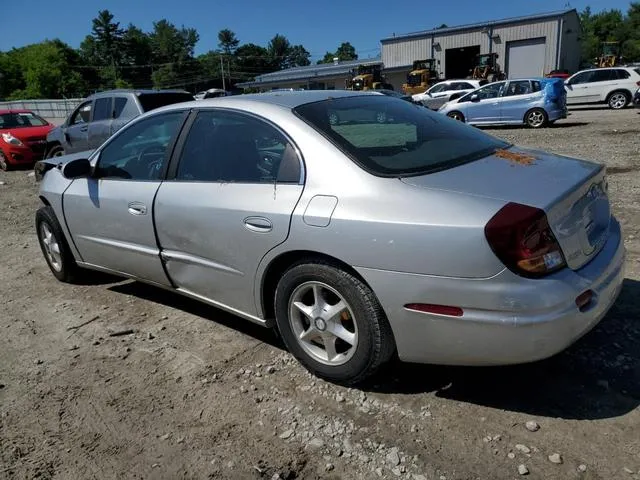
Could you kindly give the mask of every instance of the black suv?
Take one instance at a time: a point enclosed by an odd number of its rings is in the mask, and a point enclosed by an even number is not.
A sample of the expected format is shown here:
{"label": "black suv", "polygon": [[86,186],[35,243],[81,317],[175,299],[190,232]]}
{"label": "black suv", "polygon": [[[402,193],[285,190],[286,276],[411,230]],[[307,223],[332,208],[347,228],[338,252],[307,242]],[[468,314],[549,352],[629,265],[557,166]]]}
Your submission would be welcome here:
{"label": "black suv", "polygon": [[67,154],[95,149],[119,129],[134,118],[144,113],[159,107],[171,104],[194,100],[193,95],[188,92],[180,90],[110,90],[91,95],[82,102],[60,126],[50,131],[47,137],[46,157],[50,158]]}

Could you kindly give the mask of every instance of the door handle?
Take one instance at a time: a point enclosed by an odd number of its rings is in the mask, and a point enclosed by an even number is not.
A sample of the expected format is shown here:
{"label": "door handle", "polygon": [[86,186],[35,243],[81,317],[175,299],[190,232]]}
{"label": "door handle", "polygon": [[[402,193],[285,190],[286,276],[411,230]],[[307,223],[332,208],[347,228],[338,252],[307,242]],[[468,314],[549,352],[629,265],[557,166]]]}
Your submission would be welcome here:
{"label": "door handle", "polygon": [[84,126],[80,128],[81,133],[82,132],[86,132],[88,130],[88,126]]}
{"label": "door handle", "polygon": [[147,211],[147,206],[139,202],[132,202],[128,204],[128,212],[132,215],[146,215]]}
{"label": "door handle", "polygon": [[269,219],[262,217],[248,217],[244,219],[244,226],[249,230],[258,233],[267,233],[271,231],[273,227],[272,223]]}

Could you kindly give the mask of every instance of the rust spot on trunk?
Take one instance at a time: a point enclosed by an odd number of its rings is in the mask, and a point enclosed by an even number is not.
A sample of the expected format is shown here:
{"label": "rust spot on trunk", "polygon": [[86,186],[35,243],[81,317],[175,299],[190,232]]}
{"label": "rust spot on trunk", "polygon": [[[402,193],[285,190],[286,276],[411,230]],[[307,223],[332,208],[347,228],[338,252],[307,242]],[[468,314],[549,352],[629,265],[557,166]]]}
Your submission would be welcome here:
{"label": "rust spot on trunk", "polygon": [[504,150],[497,150],[494,155],[499,158],[507,160],[515,164],[524,165],[532,165],[535,160],[534,156],[521,153]]}

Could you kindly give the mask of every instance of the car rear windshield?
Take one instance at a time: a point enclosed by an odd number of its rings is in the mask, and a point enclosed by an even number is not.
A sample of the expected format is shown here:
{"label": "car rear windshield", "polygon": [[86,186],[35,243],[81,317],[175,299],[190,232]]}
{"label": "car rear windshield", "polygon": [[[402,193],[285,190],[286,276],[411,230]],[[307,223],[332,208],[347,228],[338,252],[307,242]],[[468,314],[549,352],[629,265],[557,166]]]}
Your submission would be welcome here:
{"label": "car rear windshield", "polygon": [[160,107],[181,102],[193,101],[194,99],[192,95],[185,93],[176,92],[174,93],[145,93],[138,96],[139,100],[144,112],[147,112]]}
{"label": "car rear windshield", "polygon": [[364,169],[377,176],[407,176],[424,174],[449,168],[487,156],[510,145],[475,128],[468,126],[421,106],[388,96],[368,95],[364,96],[335,98],[302,105],[295,108],[294,112],[331,141]]}

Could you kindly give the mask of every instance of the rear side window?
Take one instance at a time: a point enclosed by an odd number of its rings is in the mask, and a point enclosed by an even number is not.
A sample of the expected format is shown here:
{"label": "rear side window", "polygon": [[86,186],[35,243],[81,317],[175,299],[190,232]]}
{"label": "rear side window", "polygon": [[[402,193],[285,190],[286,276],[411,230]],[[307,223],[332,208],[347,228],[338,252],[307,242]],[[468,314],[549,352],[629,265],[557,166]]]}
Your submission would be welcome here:
{"label": "rear side window", "polygon": [[193,96],[187,93],[175,92],[177,93],[156,93],[140,94],[138,97],[144,112],[147,112],[160,107],[172,104],[194,100]]}
{"label": "rear side window", "polygon": [[614,70],[595,70],[593,74],[591,82],[597,82],[615,80],[618,78]]}
{"label": "rear side window", "polygon": [[541,85],[539,81],[533,81],[531,82],[532,86],[532,92],[537,92],[541,91]]}
{"label": "rear side window", "polygon": [[183,181],[255,183],[296,183],[300,181],[301,170],[300,161],[293,146],[280,131],[271,125],[259,119],[232,112],[213,110],[200,111],[187,136],[177,169],[176,179]]}
{"label": "rear side window", "polygon": [[128,101],[126,97],[116,97],[114,100],[114,118],[119,118],[123,111]]}
{"label": "rear side window", "polygon": [[380,96],[360,96],[325,100],[295,107],[294,112],[337,146],[366,171],[379,176],[398,177],[424,174],[452,167],[484,157],[509,144],[471,127],[424,108],[399,99]]}
{"label": "rear side window", "polygon": [[618,79],[622,79],[622,80],[630,78],[630,74],[628,71],[619,69],[617,70],[615,70],[615,75],[616,73]]}
{"label": "rear side window", "polygon": [[636,74],[640,75],[640,68],[635,68],[634,70]]}
{"label": "rear side window", "polygon": [[94,108],[93,121],[97,121],[109,119],[111,118],[112,108],[112,97],[106,98],[99,98],[95,100]]}

